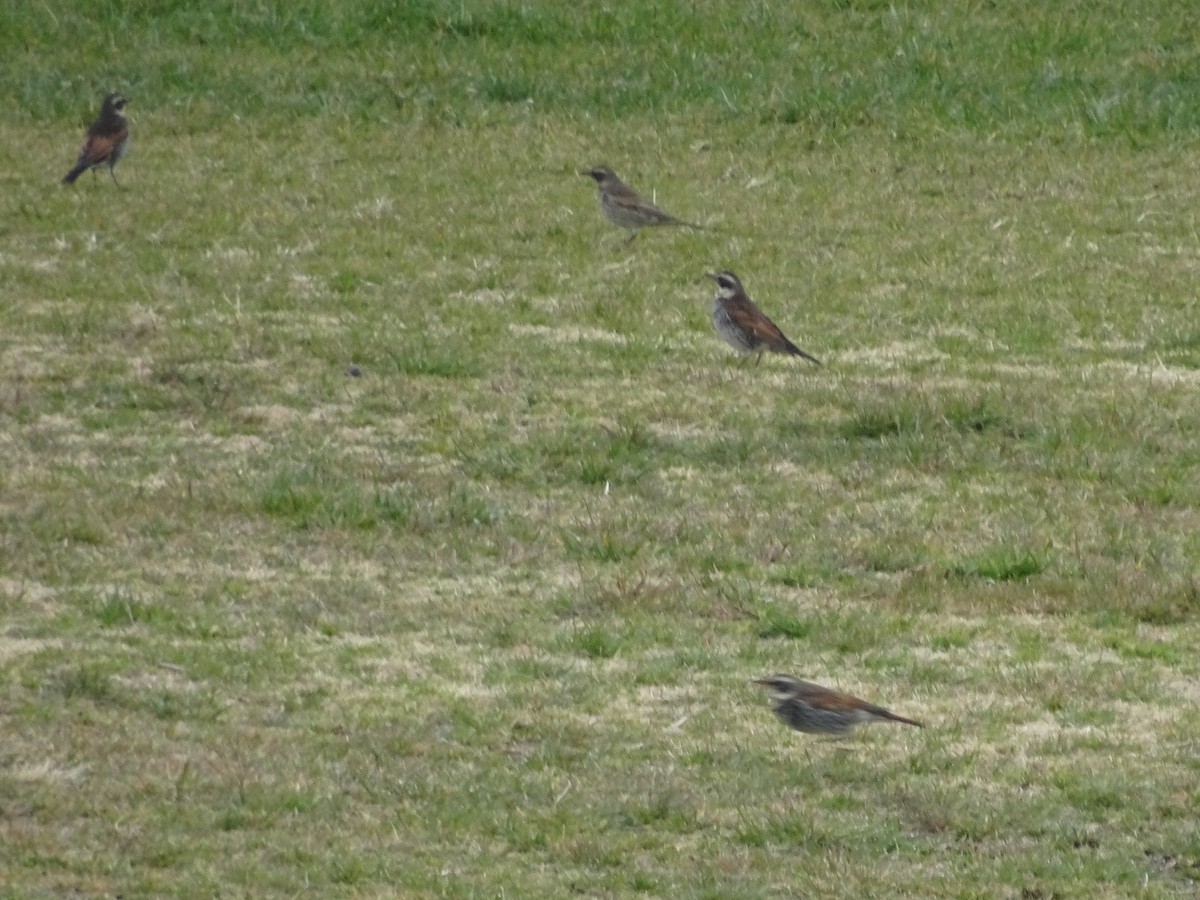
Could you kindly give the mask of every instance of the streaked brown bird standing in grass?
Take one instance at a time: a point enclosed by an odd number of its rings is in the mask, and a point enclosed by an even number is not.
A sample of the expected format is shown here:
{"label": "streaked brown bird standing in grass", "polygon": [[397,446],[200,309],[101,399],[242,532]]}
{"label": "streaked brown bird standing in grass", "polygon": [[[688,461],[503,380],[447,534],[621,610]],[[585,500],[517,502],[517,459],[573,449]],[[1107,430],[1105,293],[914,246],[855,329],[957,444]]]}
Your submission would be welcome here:
{"label": "streaked brown bird standing in grass", "polygon": [[120,187],[115,177],[115,166],[125,154],[129,145],[129,134],[127,121],[124,111],[127,101],[120,93],[111,93],[104,100],[98,117],[88,130],[85,141],[75,166],[63,179],[63,184],[70,185],[85,171],[106,164],[115,183]]}
{"label": "streaked brown bird standing in grass", "polygon": [[738,277],[729,270],[716,273],[704,273],[717,283],[717,290],[712,309],[712,320],[716,331],[721,338],[741,353],[757,353],[759,362],[764,351],[799,356],[821,366],[820,361],[797,347],[782,332],[750,299]]}
{"label": "streaked brown bird standing in grass", "polygon": [[805,733],[844,736],[858,725],[876,721],[893,721],[918,727],[924,727],[920,722],[904,717],[848,694],[839,692],[784,674],[776,674],[766,678],[754,679],[753,683],[765,686],[770,692],[776,717],[787,726]]}
{"label": "streaked brown bird standing in grass", "polygon": [[627,243],[636,239],[639,228],[672,225],[704,230],[702,226],[675,218],[642,197],[626,184],[608,166],[598,166],[591,169],[582,170],[579,174],[589,176],[597,182],[600,206],[607,219],[617,226],[631,231]]}

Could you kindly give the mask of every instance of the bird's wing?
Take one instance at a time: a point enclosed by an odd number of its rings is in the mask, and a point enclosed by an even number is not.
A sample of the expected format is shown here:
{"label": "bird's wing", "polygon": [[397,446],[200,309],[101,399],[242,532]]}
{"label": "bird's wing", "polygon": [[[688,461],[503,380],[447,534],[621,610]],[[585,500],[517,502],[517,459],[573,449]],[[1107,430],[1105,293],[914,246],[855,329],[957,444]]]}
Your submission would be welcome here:
{"label": "bird's wing", "polygon": [[619,193],[610,192],[610,197],[614,205],[641,216],[654,219],[660,222],[671,224],[679,221],[663,211],[631,190],[627,190]]}
{"label": "bird's wing", "polygon": [[102,135],[98,134],[89,136],[80,153],[79,162],[99,162],[109,158],[119,144],[123,133]]}
{"label": "bird's wing", "polygon": [[779,328],[748,299],[738,297],[728,305],[728,311],[730,318],[738,327],[756,337],[759,341],[770,344],[783,345],[789,341]]}
{"label": "bird's wing", "polygon": [[860,699],[851,695],[826,688],[822,686],[806,682],[800,682],[796,690],[796,697],[815,709],[840,712],[846,712],[856,710],[872,711],[873,707]]}

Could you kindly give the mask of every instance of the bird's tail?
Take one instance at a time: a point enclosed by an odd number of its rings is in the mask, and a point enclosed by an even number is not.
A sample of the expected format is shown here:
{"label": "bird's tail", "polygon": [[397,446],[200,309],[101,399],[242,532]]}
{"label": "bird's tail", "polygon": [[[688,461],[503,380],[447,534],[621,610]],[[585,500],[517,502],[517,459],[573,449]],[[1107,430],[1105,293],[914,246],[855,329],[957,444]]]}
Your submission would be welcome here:
{"label": "bird's tail", "polygon": [[86,162],[81,161],[63,178],[62,183],[65,185],[73,184],[82,173],[86,171],[89,166]]}
{"label": "bird's tail", "polygon": [[823,365],[818,359],[802,350],[789,340],[786,345],[787,352],[791,355],[799,356],[819,366]]}
{"label": "bird's tail", "polygon": [[914,726],[920,728],[925,727],[922,723],[915,720],[904,717],[885,709],[877,708],[874,712],[884,718],[894,721]]}

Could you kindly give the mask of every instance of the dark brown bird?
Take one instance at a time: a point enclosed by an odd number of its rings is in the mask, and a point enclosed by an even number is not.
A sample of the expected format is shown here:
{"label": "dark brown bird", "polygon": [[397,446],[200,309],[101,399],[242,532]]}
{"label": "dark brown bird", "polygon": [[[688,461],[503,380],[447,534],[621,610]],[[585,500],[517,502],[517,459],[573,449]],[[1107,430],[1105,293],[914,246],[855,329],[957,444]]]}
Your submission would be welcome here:
{"label": "dark brown bird", "polygon": [[115,166],[125,154],[129,145],[129,134],[127,121],[124,111],[127,101],[120,93],[111,93],[104,99],[98,118],[88,129],[85,141],[75,166],[63,179],[63,184],[70,185],[85,171],[106,164],[115,183],[120,187],[115,177]]}
{"label": "dark brown bird", "polygon": [[799,356],[821,366],[820,361],[796,346],[782,332],[750,299],[738,277],[730,271],[726,270],[718,273],[704,273],[716,282],[718,288],[712,308],[712,321],[719,336],[741,353],[757,353],[759,362],[764,351]]}
{"label": "dark brown bird", "polygon": [[784,674],[776,674],[766,678],[756,679],[752,682],[767,687],[774,702],[774,713],[780,721],[792,728],[805,733],[833,735],[845,735],[858,725],[870,722],[887,720],[924,728],[920,722],[902,716],[848,694],[842,693]]}
{"label": "dark brown bird", "polygon": [[599,166],[583,171],[579,174],[592,177],[597,183],[600,206],[605,217],[614,224],[631,232],[627,244],[635,239],[640,228],[670,225],[675,225],[704,230],[702,226],[675,218],[642,197],[626,184],[608,166]]}

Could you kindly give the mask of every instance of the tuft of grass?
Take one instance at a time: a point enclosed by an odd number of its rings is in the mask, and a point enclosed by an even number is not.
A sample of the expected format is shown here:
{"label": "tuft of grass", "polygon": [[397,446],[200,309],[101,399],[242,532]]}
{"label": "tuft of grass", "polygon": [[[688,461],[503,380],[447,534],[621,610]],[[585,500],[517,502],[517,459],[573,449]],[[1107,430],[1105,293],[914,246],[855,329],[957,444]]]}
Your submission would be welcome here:
{"label": "tuft of grass", "polygon": [[110,674],[93,664],[78,664],[61,671],[54,683],[57,692],[66,700],[85,700],[95,704],[106,704],[116,702],[118,698],[118,691],[114,686]]}
{"label": "tuft of grass", "polygon": [[1011,548],[999,548],[990,552],[946,565],[946,572],[954,577],[977,579],[986,581],[999,582],[1028,579],[1046,572],[1050,568],[1051,560],[1044,554],[1039,555],[1029,550],[1015,550]]}
{"label": "tuft of grass", "polygon": [[617,655],[622,644],[621,637],[603,628],[591,628],[579,633],[575,638],[575,643],[581,653],[593,659],[610,659]]}
{"label": "tuft of grass", "polygon": [[763,614],[758,634],[762,638],[775,638],[780,637],[795,640],[802,640],[808,637],[813,630],[813,626],[811,622],[800,618],[795,615],[769,606]]}
{"label": "tuft of grass", "polygon": [[[410,497],[394,489],[363,489],[357,482],[338,477],[328,465],[317,464],[275,473],[263,486],[259,500],[260,509],[267,515],[283,519],[302,529],[319,528],[344,528],[367,529],[385,526],[404,528],[414,521],[414,504]],[[488,518],[489,513],[474,501],[460,495],[451,499],[449,515],[475,520]]]}
{"label": "tuft of grass", "polygon": [[877,408],[859,410],[844,427],[843,432],[844,436],[850,439],[877,440],[887,438],[908,437],[919,438],[923,430],[929,426],[928,421],[923,418],[919,410],[912,408]]}
{"label": "tuft of grass", "polygon": [[120,590],[108,593],[97,610],[97,618],[104,627],[118,627],[140,623],[153,623],[163,617],[164,612],[161,606],[136,600]]}

